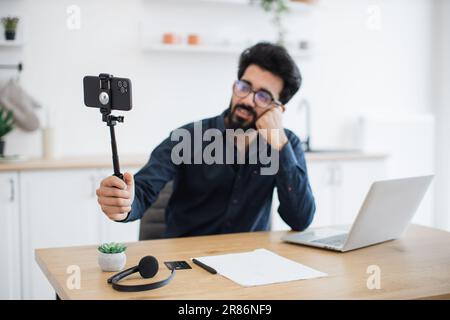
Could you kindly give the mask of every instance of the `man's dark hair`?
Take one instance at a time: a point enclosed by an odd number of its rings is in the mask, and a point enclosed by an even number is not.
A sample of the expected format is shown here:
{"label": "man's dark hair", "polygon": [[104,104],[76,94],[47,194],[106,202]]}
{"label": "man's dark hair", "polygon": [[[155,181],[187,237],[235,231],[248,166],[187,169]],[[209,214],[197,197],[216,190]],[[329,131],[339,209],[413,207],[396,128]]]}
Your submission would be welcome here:
{"label": "man's dark hair", "polygon": [[254,64],[265,70],[266,70],[283,79],[284,86],[280,94],[280,100],[284,105],[291,99],[301,86],[302,78],[298,67],[285,48],[277,45],[266,42],[261,42],[244,50],[239,59],[238,76],[240,80],[248,66]]}

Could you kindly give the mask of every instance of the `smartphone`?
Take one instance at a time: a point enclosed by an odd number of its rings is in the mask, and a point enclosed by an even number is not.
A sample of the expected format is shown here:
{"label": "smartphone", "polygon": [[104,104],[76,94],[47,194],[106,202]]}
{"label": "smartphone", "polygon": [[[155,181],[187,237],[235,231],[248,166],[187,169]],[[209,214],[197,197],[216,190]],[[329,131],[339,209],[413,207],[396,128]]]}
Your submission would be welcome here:
{"label": "smartphone", "polygon": [[112,110],[130,111],[132,107],[132,88],[130,79],[125,78],[111,77],[107,82],[103,81],[103,89],[102,86],[102,80],[97,76],[86,76],[83,78],[84,96],[84,102],[86,106],[98,108],[108,107]]}

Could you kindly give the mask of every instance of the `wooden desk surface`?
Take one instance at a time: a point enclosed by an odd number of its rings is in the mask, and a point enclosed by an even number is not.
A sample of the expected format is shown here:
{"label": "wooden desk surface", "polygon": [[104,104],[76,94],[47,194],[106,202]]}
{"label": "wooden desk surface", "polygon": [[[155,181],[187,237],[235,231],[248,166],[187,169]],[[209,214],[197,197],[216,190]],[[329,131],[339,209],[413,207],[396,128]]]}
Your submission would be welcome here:
{"label": "wooden desk surface", "polygon": [[[87,246],[36,250],[36,260],[44,273],[61,299],[410,299],[431,298],[450,299],[450,233],[440,230],[412,225],[401,239],[345,253],[339,253],[281,242],[280,237],[287,232],[263,232],[145,241],[130,243],[127,250],[127,267],[135,266],[143,255],[154,255],[160,261],[160,270],[154,279],[140,279],[138,274],[126,283],[139,283],[160,280],[168,276],[170,272],[162,261],[187,260],[193,269],[178,271],[170,284],[160,289],[134,293],[123,293],[115,291],[105,281],[113,273],[102,273],[98,266],[96,246]],[[189,261],[191,257],[249,251],[257,248],[265,248],[283,256],[329,274],[328,277],[310,280],[304,280],[254,287],[243,287],[219,275],[212,275]],[[78,265],[81,270],[81,288],[70,290],[65,286],[69,275],[66,271],[69,265]],[[381,289],[369,290],[366,285],[369,275],[367,269],[369,265],[378,265],[381,270]]]}

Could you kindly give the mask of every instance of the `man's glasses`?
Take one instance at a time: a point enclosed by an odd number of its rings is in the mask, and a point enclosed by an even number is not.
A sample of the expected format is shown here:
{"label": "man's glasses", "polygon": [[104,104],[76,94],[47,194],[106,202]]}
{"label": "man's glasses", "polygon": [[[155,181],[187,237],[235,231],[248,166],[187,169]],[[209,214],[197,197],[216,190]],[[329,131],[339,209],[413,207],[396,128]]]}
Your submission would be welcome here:
{"label": "man's glasses", "polygon": [[282,103],[279,101],[274,99],[272,95],[268,91],[262,90],[254,91],[249,83],[245,81],[241,80],[237,80],[234,84],[233,89],[235,95],[240,98],[246,98],[250,93],[254,92],[253,100],[256,106],[263,108],[269,108],[273,104],[278,106],[282,106]]}

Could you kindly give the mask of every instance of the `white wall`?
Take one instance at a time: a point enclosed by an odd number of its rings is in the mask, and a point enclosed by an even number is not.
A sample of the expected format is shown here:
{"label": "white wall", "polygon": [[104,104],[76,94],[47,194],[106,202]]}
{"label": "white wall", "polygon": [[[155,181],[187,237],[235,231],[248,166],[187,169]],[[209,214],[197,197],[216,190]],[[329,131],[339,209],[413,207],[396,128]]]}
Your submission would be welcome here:
{"label": "white wall", "polygon": [[435,225],[450,230],[450,200],[449,196],[450,184],[450,145],[449,141],[450,133],[450,36],[450,1],[444,0],[435,0],[436,7],[435,42],[434,49],[435,57],[434,64],[435,70],[434,85],[435,109],[437,116],[436,144],[437,148],[436,161],[436,178],[435,182],[436,192],[436,204]]}
{"label": "white wall", "polygon": [[[430,42],[431,9],[429,1],[320,1],[318,22],[316,25],[318,45],[320,49],[315,70],[314,104],[320,110],[314,119],[318,143],[325,144],[353,143],[352,131],[342,130],[342,125],[361,113],[406,112],[411,113],[429,110]],[[329,128],[326,133],[319,134],[325,127]],[[379,10],[379,20],[374,9]]]}
{"label": "white wall", "polygon": [[[273,34],[269,20],[261,11],[241,5],[215,4],[193,1],[156,1],[152,0],[106,1],[5,0],[0,2],[0,11],[5,14],[18,14],[24,18],[26,45],[21,49],[0,49],[0,59],[21,59],[25,65],[20,83],[50,111],[51,121],[56,129],[56,151],[58,155],[93,154],[109,153],[108,132],[101,122],[99,112],[83,107],[81,80],[84,75],[107,72],[132,78],[134,87],[134,111],[126,113],[126,123],[118,127],[119,150],[124,153],[147,153],[173,128],[186,122],[217,114],[228,106],[231,83],[235,76],[237,56],[225,54],[205,54],[150,53],[141,51],[139,26],[144,25],[144,31],[156,34],[163,31],[198,32],[206,38],[212,34],[216,34],[245,42],[272,38]],[[364,1],[358,0],[320,0],[311,12],[295,11],[287,20],[291,39],[311,39],[313,46],[313,58],[298,61],[304,76],[304,85],[299,95],[290,104],[286,122],[295,131],[302,133],[302,123],[295,107],[301,97],[309,98],[313,107],[313,142],[315,146],[352,146],[356,143],[353,128],[355,116],[361,111],[394,110],[404,109],[409,112],[430,110],[430,42],[432,4],[427,0]],[[41,154],[41,133],[24,133],[17,131],[7,138],[7,152],[37,156]],[[76,3],[81,9],[81,30],[70,30],[66,27],[67,7]],[[381,25],[377,22],[379,9]]]}

